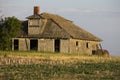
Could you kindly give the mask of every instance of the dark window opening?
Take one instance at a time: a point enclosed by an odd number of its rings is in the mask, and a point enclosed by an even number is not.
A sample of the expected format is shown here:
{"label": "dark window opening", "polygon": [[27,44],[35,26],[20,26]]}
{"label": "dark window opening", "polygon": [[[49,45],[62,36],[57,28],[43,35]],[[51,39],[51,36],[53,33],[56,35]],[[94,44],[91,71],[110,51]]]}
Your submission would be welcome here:
{"label": "dark window opening", "polygon": [[32,39],[34,40],[30,40],[30,50],[38,50],[38,40],[36,40]]}
{"label": "dark window opening", "polygon": [[80,45],[79,44],[77,40],[76,42],[76,46]]}
{"label": "dark window opening", "polygon": [[96,54],[96,50],[92,50],[92,54],[95,55]]}
{"label": "dark window opening", "polygon": [[89,48],[89,43],[87,41],[86,46],[86,48]]}
{"label": "dark window opening", "polygon": [[14,40],[14,50],[18,50],[19,48],[19,40]]}
{"label": "dark window opening", "polygon": [[24,21],[22,24],[23,28],[21,29],[26,33],[24,34],[28,34],[28,21]]}
{"label": "dark window opening", "polygon": [[55,52],[60,52],[60,40],[56,39],[58,40],[55,40]]}
{"label": "dark window opening", "polygon": [[12,40],[10,40],[10,50],[12,50]]}

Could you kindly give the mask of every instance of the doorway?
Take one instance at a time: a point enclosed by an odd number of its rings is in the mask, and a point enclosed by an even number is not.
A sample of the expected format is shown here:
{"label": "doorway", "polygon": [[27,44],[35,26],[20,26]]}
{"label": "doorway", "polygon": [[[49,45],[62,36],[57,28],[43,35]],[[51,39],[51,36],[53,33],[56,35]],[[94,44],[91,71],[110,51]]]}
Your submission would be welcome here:
{"label": "doorway", "polygon": [[57,39],[55,41],[55,52],[60,52],[60,41],[61,40]]}
{"label": "doorway", "polygon": [[34,39],[30,40],[30,50],[36,50],[37,52],[38,48],[38,40],[37,39]]}
{"label": "doorway", "polygon": [[15,39],[14,42],[14,50],[18,50],[19,48],[19,40]]}

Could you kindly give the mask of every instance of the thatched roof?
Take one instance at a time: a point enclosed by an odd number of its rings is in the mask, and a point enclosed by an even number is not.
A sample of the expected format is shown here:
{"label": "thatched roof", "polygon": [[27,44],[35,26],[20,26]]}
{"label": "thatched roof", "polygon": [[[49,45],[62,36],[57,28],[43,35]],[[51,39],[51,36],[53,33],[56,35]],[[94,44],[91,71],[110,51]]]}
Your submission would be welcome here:
{"label": "thatched roof", "polygon": [[[37,36],[45,38],[67,38],[71,39],[69,38],[84,40],[97,41],[101,41],[101,39],[97,37],[83,29],[73,23],[73,22],[62,17],[57,15],[45,13],[43,13],[39,15],[33,15],[26,18],[30,19],[34,19],[39,18],[37,19],[43,18],[41,19],[46,19],[48,20],[46,25],[44,26],[42,26],[42,30],[44,30],[40,33],[42,34],[36,35],[37,38]],[[32,37],[34,35],[28,35]],[[35,38],[35,35],[34,36]]]}

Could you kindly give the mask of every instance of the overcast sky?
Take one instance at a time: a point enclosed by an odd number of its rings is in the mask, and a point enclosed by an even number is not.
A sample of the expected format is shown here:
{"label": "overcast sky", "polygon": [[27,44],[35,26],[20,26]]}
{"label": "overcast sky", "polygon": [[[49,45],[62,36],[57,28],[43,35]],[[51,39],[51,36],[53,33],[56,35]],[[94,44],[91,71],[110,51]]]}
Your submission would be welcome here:
{"label": "overcast sky", "polygon": [[109,50],[109,51],[111,54],[112,55],[118,55],[120,56],[120,19],[120,0],[0,0],[0,16],[4,15],[5,16],[14,16],[22,20],[25,20],[27,16],[32,15],[33,13],[33,6],[40,6],[41,10],[40,9],[40,13],[45,12],[51,13],[53,14],[57,14],[66,18],[72,21],[79,26],[88,31],[94,34],[99,37],[103,40],[102,44],[103,48]]}

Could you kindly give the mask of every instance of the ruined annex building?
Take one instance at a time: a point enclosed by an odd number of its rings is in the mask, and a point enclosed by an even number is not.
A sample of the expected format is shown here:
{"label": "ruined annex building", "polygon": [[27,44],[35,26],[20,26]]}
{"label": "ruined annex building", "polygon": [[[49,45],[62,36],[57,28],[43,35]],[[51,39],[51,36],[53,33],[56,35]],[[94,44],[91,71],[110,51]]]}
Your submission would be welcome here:
{"label": "ruined annex building", "polygon": [[26,18],[29,20],[25,21],[24,20],[24,25],[25,29],[23,31],[24,33],[15,38],[12,38],[12,50],[27,51],[33,50],[47,52],[52,52],[69,53],[79,53],[90,54],[94,54],[95,52],[98,48],[101,41],[102,40],[92,34],[81,28],[74,24],[73,22],[62,17],[57,15],[47,13],[43,13],[39,14],[39,7],[35,5],[33,15],[32,15]]}

